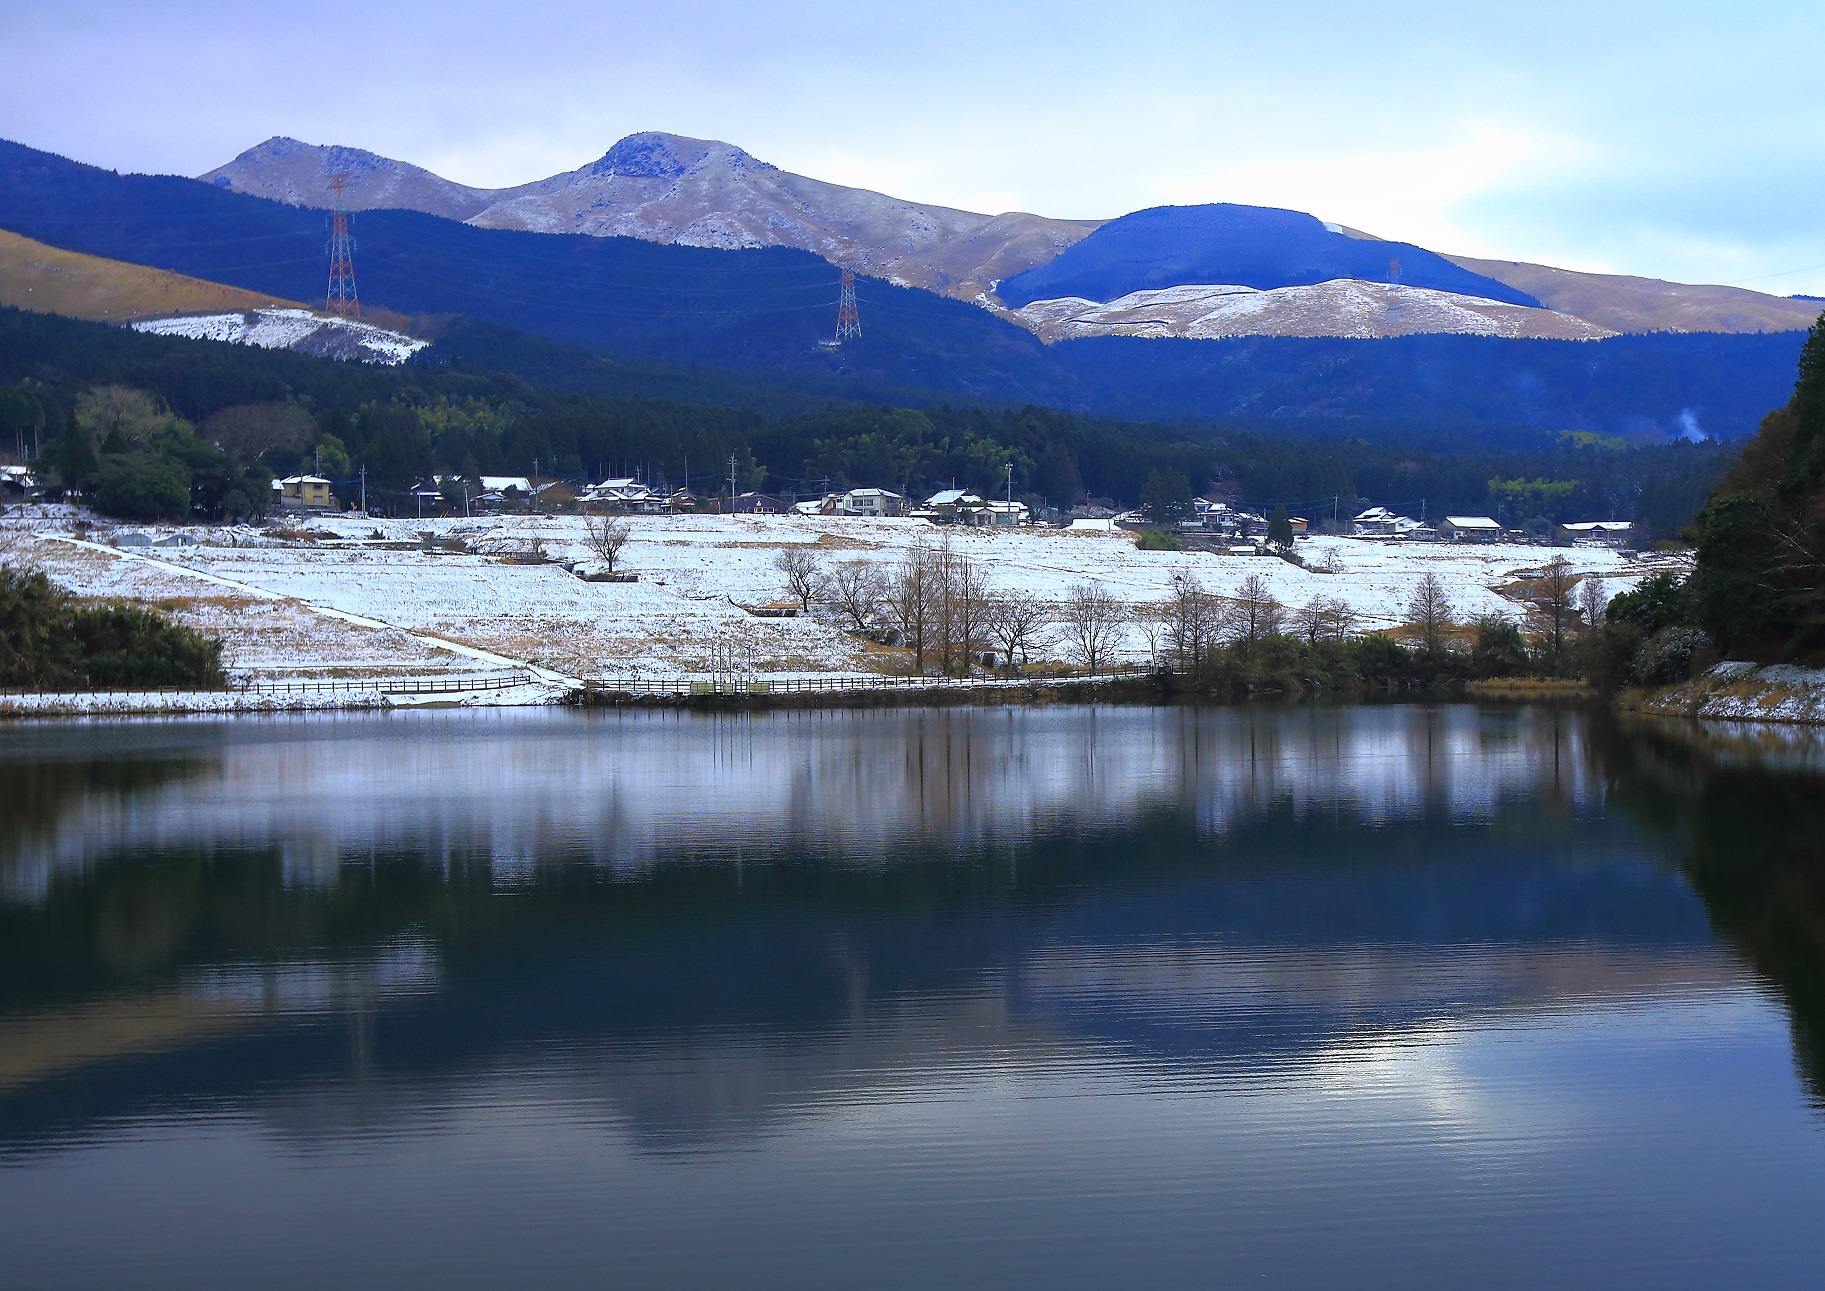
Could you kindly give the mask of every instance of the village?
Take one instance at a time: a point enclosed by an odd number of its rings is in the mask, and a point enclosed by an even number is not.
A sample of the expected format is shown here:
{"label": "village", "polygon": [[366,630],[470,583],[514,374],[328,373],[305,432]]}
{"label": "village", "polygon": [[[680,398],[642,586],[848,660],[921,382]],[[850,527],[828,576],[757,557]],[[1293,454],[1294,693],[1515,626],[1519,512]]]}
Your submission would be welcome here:
{"label": "village", "polygon": [[[1549,546],[1481,517],[1447,516],[1435,524],[1375,507],[1337,524],[1254,514],[1205,497],[1168,529],[1141,512],[1090,507],[1037,519],[1023,502],[947,488],[914,503],[886,488],[860,488],[796,502],[756,493],[709,499],[658,493],[636,479],[611,479],[575,492],[525,477],[484,477],[471,497],[427,480],[421,518],[342,511],[327,479],[305,475],[275,481],[275,505],[264,524],[157,526],[112,523],[69,505],[11,504],[0,520],[13,561],[33,565],[79,596],[153,604],[226,644],[226,662],[241,687],[280,693],[306,688],[423,693],[419,703],[546,703],[590,684],[632,690],[860,684],[865,679],[1001,682],[1017,677],[1145,670],[1159,663],[1158,609],[1189,585],[1224,603],[1253,597],[1285,628],[1327,606],[1336,631],[1403,633],[1417,588],[1430,579],[1458,624],[1494,615],[1526,623],[1529,581],[1555,558],[1576,578],[1611,596],[1658,568],[1681,567],[1682,555],[1631,551],[1627,524],[1568,524]],[[925,651],[922,629],[895,602],[894,580],[927,558],[964,572],[983,607],[961,648]],[[1108,606],[1090,653],[1069,621],[1072,601],[1093,592]]]}

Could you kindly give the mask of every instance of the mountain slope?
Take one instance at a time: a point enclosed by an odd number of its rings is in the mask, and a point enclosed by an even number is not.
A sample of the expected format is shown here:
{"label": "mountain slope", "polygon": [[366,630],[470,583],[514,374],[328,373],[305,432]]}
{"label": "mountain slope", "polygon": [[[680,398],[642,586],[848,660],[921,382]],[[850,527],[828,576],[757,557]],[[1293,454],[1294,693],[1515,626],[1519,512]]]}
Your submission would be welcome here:
{"label": "mountain slope", "polygon": [[[1104,338],[1051,345],[973,305],[872,280],[860,283],[864,337],[835,351],[818,345],[834,321],[836,287],[831,266],[811,254],[783,247],[726,252],[633,240],[482,229],[412,211],[375,211],[357,216],[357,273],[363,300],[405,315],[465,314],[592,349],[755,373],[774,383],[877,401],[923,390],[930,402],[962,398],[1035,403],[1148,419],[1387,417],[1462,428],[1490,422],[1665,436],[1696,415],[1707,430],[1725,436],[1750,433],[1764,411],[1785,398],[1801,334],[1621,337],[1592,343],[1467,336],[1425,336],[1375,340],[1268,338],[1191,341]],[[176,177],[122,175],[0,142],[0,225],[54,246],[139,263],[292,299],[318,299],[325,279],[325,215]],[[464,361],[487,365],[485,346]]]}
{"label": "mountain slope", "polygon": [[134,264],[66,251],[0,229],[0,304],[95,321],[118,321],[178,313],[284,307],[293,303],[273,296]]}
{"label": "mountain slope", "polygon": [[1590,274],[1527,263],[1447,256],[1454,263],[1538,297],[1548,308],[1572,314],[1619,333],[1641,333],[1659,331],[1700,332],[1763,332],[1808,329],[1819,316],[1819,303],[1773,296],[1735,287],[1679,284],[1633,276]]}
{"label": "mountain slope", "polygon": [[1151,208],[1108,222],[1049,262],[1002,282],[997,295],[1015,309],[1037,300],[1074,297],[1107,303],[1132,292],[1198,284],[1235,284],[1265,290],[1347,279],[1386,283],[1392,278],[1403,284],[1532,307],[1541,305],[1533,296],[1409,244],[1367,241],[1334,231],[1310,215],[1280,209],[1226,204]]}
{"label": "mountain slope", "polygon": [[313,146],[282,138],[268,140],[200,178],[233,190],[295,204],[330,207],[332,175],[346,175],[344,202],[351,209],[403,208],[460,219],[485,228],[639,238],[647,241],[729,249],[788,245],[863,273],[972,300],[994,281],[1044,262],[1084,236],[1095,223],[1047,219],[1018,212],[991,216],[917,203],[790,174],[725,143],[659,133],[629,135],[589,166],[522,186],[492,191],[453,184],[419,168],[354,149]]}
{"label": "mountain slope", "polygon": [[1073,298],[1035,301],[1007,315],[1049,342],[1096,336],[1207,339],[1244,336],[1377,338],[1445,333],[1522,338],[1595,340],[1615,334],[1571,315],[1419,287],[1338,279],[1316,284],[1261,291],[1251,287],[1195,285],[1134,292],[1105,303]]}

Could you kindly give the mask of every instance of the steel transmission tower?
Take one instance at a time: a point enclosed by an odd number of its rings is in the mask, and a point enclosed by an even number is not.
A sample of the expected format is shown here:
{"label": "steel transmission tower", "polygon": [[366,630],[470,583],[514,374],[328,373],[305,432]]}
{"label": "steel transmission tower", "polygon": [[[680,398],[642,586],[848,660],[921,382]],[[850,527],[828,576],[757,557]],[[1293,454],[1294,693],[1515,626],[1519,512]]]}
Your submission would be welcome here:
{"label": "steel transmission tower", "polygon": [[344,316],[359,317],[359,307],[353,265],[354,240],[349,231],[349,214],[342,208],[346,174],[336,174],[330,178],[330,187],[335,197],[335,206],[331,214],[331,233],[328,245],[329,273],[326,304],[329,312]]}
{"label": "steel transmission tower", "polygon": [[835,338],[837,344],[849,339],[859,339],[862,333],[855,293],[855,274],[845,269],[842,274]]}

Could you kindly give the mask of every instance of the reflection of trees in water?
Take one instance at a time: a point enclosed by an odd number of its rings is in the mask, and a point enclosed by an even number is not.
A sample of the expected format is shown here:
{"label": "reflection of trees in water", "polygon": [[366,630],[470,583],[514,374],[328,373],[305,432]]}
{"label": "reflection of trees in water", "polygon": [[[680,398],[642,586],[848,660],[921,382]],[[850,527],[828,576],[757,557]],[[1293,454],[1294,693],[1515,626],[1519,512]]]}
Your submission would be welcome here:
{"label": "reflection of trees in water", "polygon": [[42,887],[48,867],[47,848],[55,849],[55,841],[73,813],[119,811],[155,790],[204,779],[219,769],[219,760],[203,751],[187,751],[177,756],[154,757],[105,751],[84,756],[10,757],[0,764],[0,898],[27,899]]}
{"label": "reflection of trees in water", "polygon": [[[199,797],[193,822],[185,793],[145,792],[186,829],[110,835],[110,848],[57,871],[35,905],[0,906],[0,1020],[113,998],[233,996],[237,1027],[172,1037],[189,1063],[167,1094],[277,1107],[302,1137],[357,1121],[405,1117],[428,1085],[498,1079],[501,1063],[541,1053],[600,1098],[649,1134],[713,1132],[802,1106],[807,1094],[917,1070],[934,1052],[1044,1054],[1048,1045],[1104,1044],[1145,1057],[1252,1060],[1274,1044],[1298,1052],[1409,1020],[1534,1007],[1713,971],[1703,914],[1674,875],[1638,877],[1639,834],[1625,818],[1601,813],[1600,776],[1631,746],[1590,756],[1584,716],[1536,710],[1310,709],[1085,713],[1022,727],[1023,716],[890,715],[861,724],[809,723],[801,757],[765,750],[761,723],[717,725],[703,768],[705,798],[756,785],[760,819],[723,845],[712,831],[664,829],[693,803],[642,799],[640,776],[601,785],[552,756],[565,798],[525,775],[519,815],[476,829],[448,783],[412,778],[422,797],[370,795],[325,816],[319,867],[300,867],[284,830],[305,815],[260,818],[237,793],[246,769]],[[284,765],[310,790],[313,758],[376,766],[381,755],[352,741],[324,753],[297,742]],[[604,832],[620,812],[652,847],[633,871],[604,861]],[[0,1097],[0,1139],[42,1114]],[[122,1075],[108,1105],[167,1096]],[[107,1084],[93,1068],[59,1095],[79,1102]],[[282,1028],[253,992],[282,995]],[[834,836],[867,842],[860,858],[830,844]],[[1621,879],[1604,862],[1627,856]]]}
{"label": "reflection of trees in water", "polygon": [[1784,738],[1782,731],[1722,736],[1685,721],[1602,722],[1594,732],[1593,747],[1610,787],[1611,800],[1657,832],[1683,838],[1686,851],[1680,866],[1705,904],[1715,930],[1739,949],[1754,969],[1777,985],[1789,1008],[1797,1063],[1814,1100],[1825,1104],[1825,760],[1793,752],[1805,739]]}

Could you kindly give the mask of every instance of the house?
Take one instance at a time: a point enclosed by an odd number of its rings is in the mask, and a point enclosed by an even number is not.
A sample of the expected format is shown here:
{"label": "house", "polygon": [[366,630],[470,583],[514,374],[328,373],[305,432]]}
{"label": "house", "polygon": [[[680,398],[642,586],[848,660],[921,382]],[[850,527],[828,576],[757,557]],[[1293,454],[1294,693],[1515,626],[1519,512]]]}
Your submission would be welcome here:
{"label": "house", "polygon": [[1020,502],[990,501],[961,513],[965,523],[979,527],[1014,527],[1028,522],[1029,514],[1027,506]]}
{"label": "house", "polygon": [[903,516],[905,511],[905,500],[903,496],[888,490],[877,488],[850,489],[837,499],[834,514],[844,516],[862,516],[874,518]]}
{"label": "house", "polygon": [[1397,514],[1383,507],[1371,507],[1355,517],[1352,523],[1352,536],[1372,538],[1418,540],[1436,540],[1437,531],[1410,517]]}
{"label": "house", "polygon": [[737,514],[785,514],[795,509],[780,499],[757,492],[745,492],[735,497],[732,510]]}
{"label": "house", "polygon": [[1500,524],[1492,518],[1479,516],[1447,516],[1439,526],[1439,536],[1447,541],[1489,543],[1500,541],[1502,532]]}
{"label": "house", "polygon": [[636,477],[609,478],[584,490],[582,499],[586,505],[607,507],[612,509],[647,512],[664,508],[664,500]]}
{"label": "house", "polygon": [[541,509],[551,509],[566,506],[576,499],[576,493],[566,481],[557,480],[535,485],[532,491],[532,499],[535,505]]}
{"label": "house", "polygon": [[1614,521],[1589,521],[1560,524],[1556,529],[1560,541],[1574,545],[1613,547],[1621,548],[1628,545],[1634,535],[1632,522]]}
{"label": "house", "polygon": [[924,506],[936,523],[953,523],[959,520],[962,514],[983,505],[983,499],[971,490],[954,488],[938,491],[927,499]]}
{"label": "house", "polygon": [[836,495],[830,495],[822,499],[810,500],[793,504],[792,513],[802,516],[815,517],[834,513]]}
{"label": "house", "polygon": [[324,478],[312,475],[297,475],[273,481],[273,504],[282,509],[305,509],[326,510],[333,509],[335,504],[331,492],[331,482]]}
{"label": "house", "polygon": [[478,477],[478,482],[484,494],[497,494],[503,501],[516,502],[529,500],[534,495],[534,486],[528,477],[484,476]]}
{"label": "house", "polygon": [[20,465],[0,466],[0,501],[19,501],[35,494],[37,487],[36,481],[27,467]]}

